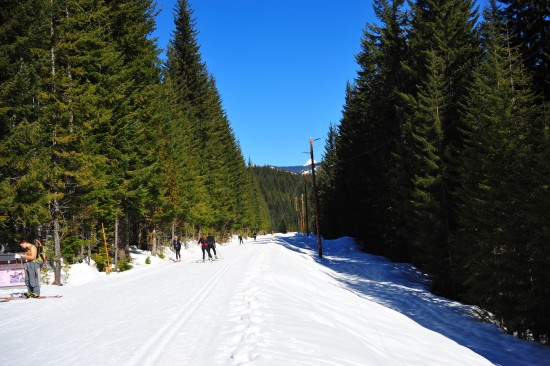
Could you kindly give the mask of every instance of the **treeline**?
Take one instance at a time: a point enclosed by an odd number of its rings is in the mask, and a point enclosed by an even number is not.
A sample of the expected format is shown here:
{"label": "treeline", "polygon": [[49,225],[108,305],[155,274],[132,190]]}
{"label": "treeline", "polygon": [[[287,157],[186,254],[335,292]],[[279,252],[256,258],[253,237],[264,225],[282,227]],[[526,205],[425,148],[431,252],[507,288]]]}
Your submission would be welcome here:
{"label": "treeline", "polygon": [[374,8],[379,22],[367,26],[362,37],[362,48],[357,58],[359,69],[356,79],[347,87],[345,104],[340,124],[331,128],[327,139],[323,168],[319,174],[319,187],[322,234],[328,238],[352,234],[369,250],[402,261],[411,261],[431,274],[433,292],[481,306],[493,314],[510,334],[548,344],[550,333],[550,211],[549,65],[550,2],[534,0],[490,2],[482,13],[470,0],[419,0],[409,3],[402,0],[374,0]]}
{"label": "treeline", "polygon": [[154,249],[173,235],[195,235],[199,230],[212,232],[219,236],[267,228],[270,224],[269,213],[252,170],[247,166],[223,108],[214,79],[201,58],[192,10],[186,0],[178,1],[174,11],[176,27],[168,48],[166,62],[160,62],[159,52],[151,35],[154,28],[154,2],[150,0],[20,0],[0,2],[0,240],[13,246],[21,237],[39,238],[46,242],[56,263],[56,284],[60,283],[61,258],[73,260],[103,241],[102,226],[106,229],[107,239],[122,264],[131,244]]}
{"label": "treeline", "polygon": [[[271,231],[284,233],[288,232],[303,231],[302,218],[305,220],[306,205],[311,208],[311,204],[305,194],[310,197],[310,192],[311,180],[300,174],[296,174],[276,168],[268,166],[253,166],[252,169],[258,180],[261,191],[268,207],[271,220]],[[311,217],[313,210],[310,208],[307,216]]]}

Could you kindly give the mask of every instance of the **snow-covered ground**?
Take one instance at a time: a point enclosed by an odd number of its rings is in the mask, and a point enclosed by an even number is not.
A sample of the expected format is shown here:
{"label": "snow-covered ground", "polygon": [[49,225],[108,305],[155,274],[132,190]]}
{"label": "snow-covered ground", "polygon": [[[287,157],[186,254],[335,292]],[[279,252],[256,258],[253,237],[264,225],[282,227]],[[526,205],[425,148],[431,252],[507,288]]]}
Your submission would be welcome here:
{"label": "snow-covered ground", "polygon": [[[359,252],[350,238],[322,242],[324,258],[318,259],[316,238],[295,234],[249,238],[242,246],[235,240],[218,248],[223,259],[212,263],[198,263],[200,249],[194,245],[182,252],[182,262],[173,262],[171,251],[165,261],[154,257],[151,264],[145,264],[146,253],[133,253],[135,268],[127,272],[105,275],[84,264],[72,266],[65,286],[43,286],[42,295],[64,295],[59,299],[17,300],[0,303],[0,365],[245,365],[380,366],[403,365],[461,365],[550,365],[550,348],[533,342],[521,341],[502,332],[494,325],[481,322],[473,316],[476,309],[429,294],[426,278],[410,265],[393,263],[383,258]],[[3,297],[11,291],[1,290]]]}

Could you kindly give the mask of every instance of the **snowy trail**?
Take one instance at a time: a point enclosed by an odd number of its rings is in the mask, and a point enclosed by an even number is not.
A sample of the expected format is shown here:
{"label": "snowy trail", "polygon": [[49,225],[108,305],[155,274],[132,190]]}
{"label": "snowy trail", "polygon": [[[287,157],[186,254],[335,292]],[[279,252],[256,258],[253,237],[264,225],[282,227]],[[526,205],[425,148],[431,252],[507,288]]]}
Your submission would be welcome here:
{"label": "snowy trail", "polygon": [[[22,350],[29,347],[24,344],[34,344],[29,357],[39,354],[49,355],[42,364],[55,365],[86,361],[90,364],[159,365],[196,365],[197,355],[201,360],[212,357],[211,365],[220,360],[220,349],[240,351],[241,335],[229,334],[244,330],[245,336],[250,336],[250,301],[243,285],[250,283],[250,276],[254,276],[252,269],[261,261],[262,253],[249,244],[239,247],[219,247],[220,254],[232,258],[209,263],[196,263],[201,253],[195,250],[193,256],[176,263],[166,263],[154,267],[108,276],[81,287],[71,288],[45,286],[44,295],[54,291],[65,296],[60,299],[48,299],[37,301],[21,301],[4,304],[0,312],[7,307],[18,307],[19,316],[2,319],[0,326],[7,327],[32,323],[31,331],[23,337],[12,337],[7,341],[2,338],[2,348],[12,345]],[[70,329],[59,329],[48,320],[58,317],[57,311],[62,311]],[[0,355],[1,365],[20,365],[25,356],[22,352],[18,358],[11,360]],[[103,346],[108,352],[98,353],[94,341],[105,339]],[[74,339],[67,344],[64,332],[74,332]],[[230,327],[223,337],[218,332],[224,323]],[[140,329],[138,333],[130,334],[127,329]],[[268,242],[257,240],[258,247]],[[41,314],[36,319],[32,314]],[[232,255],[237,249],[240,254]],[[135,293],[138,287],[142,293]],[[116,306],[122,302],[124,307]]]}
{"label": "snowy trail", "polygon": [[[296,365],[319,366],[403,366],[484,366],[492,364],[481,356],[440,334],[422,326],[408,317],[393,310],[409,302],[409,316],[426,311],[424,317],[438,316],[433,322],[453,329],[453,323],[469,322],[464,313],[458,314],[444,305],[438,308],[423,308],[421,301],[436,305],[438,300],[429,296],[418,279],[404,267],[386,268],[389,262],[355,251],[343,241],[345,249],[337,251],[327,242],[325,259],[319,260],[315,254],[315,240],[298,235],[259,236],[257,241],[249,240],[242,246],[235,243],[217,248],[224,259],[211,263],[196,263],[202,253],[196,245],[182,252],[182,262],[160,261],[122,273],[101,276],[84,284],[60,287],[44,286],[43,295],[62,294],[63,298],[55,299],[12,301],[0,304],[0,365],[94,365],[279,366]],[[497,347],[491,340],[497,333],[484,334],[487,324],[477,326],[471,321],[473,340]],[[537,365],[537,360],[547,359],[548,350],[529,343],[524,352],[536,361],[522,364]],[[501,349],[519,349],[526,344],[504,335],[508,341]],[[527,360],[519,356],[505,365],[516,365],[513,360]]]}

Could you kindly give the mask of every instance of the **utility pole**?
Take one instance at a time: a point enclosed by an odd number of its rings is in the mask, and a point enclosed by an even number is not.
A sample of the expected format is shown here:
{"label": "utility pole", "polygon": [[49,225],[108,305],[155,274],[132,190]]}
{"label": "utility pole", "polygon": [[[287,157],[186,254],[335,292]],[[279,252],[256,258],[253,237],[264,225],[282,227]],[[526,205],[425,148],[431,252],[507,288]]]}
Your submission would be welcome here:
{"label": "utility pole", "polygon": [[308,201],[307,192],[307,183],[306,176],[305,172],[301,175],[303,175],[304,181],[304,185],[305,205],[305,218],[306,232],[306,236],[309,237],[309,226],[308,217],[309,219],[308,212],[308,208],[307,199]]}
{"label": "utility pole", "polygon": [[300,212],[298,208],[298,198],[296,194],[294,197],[295,208],[296,218],[297,222],[296,220],[298,230],[300,230],[300,223],[301,221],[300,216]]}
{"label": "utility pole", "polygon": [[305,232],[305,225],[304,218],[305,220],[304,209],[304,195],[302,192],[301,197],[301,215],[300,213],[301,223],[300,230],[301,232]]}
{"label": "utility pole", "polygon": [[317,191],[315,176],[315,166],[313,150],[313,140],[310,136],[310,150],[312,169],[312,180],[314,197],[315,205],[315,216],[317,236],[318,246],[318,253],[320,258],[322,258],[322,244],[320,231],[319,218],[319,207]]}

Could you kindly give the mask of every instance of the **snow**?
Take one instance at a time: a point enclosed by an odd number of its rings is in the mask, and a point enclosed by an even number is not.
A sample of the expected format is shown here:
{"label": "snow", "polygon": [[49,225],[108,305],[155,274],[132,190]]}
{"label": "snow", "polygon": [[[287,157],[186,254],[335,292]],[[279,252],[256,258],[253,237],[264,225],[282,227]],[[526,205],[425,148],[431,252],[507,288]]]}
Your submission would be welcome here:
{"label": "snow", "polygon": [[[168,251],[166,259],[151,257],[151,264],[144,264],[150,253],[133,250],[134,269],[121,273],[103,274],[84,264],[72,265],[65,286],[43,285],[42,295],[64,295],[60,299],[18,300],[0,303],[0,365],[262,365],[313,365],[317,366],[412,365],[550,365],[550,348],[534,342],[521,341],[500,331],[495,325],[477,320],[475,308],[432,295],[428,290],[427,277],[410,265],[390,262],[386,259],[359,251],[351,238],[323,241],[323,258],[317,257],[317,239],[299,234],[277,234],[248,239],[241,246],[236,239],[226,245],[217,247],[223,259],[210,263],[199,263],[200,250],[195,244],[182,251],[182,262],[174,262],[172,252]],[[3,297],[11,291],[1,290]]]}

